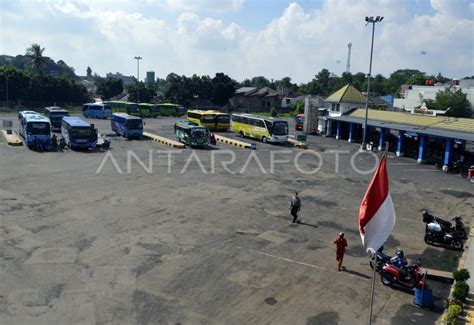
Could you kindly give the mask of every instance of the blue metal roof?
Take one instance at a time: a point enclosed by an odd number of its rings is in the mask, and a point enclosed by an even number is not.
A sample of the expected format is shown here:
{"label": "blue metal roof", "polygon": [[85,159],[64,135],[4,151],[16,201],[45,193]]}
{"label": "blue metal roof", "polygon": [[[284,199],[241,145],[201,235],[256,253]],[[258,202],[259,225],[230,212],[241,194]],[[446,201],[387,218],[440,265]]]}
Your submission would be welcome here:
{"label": "blue metal roof", "polygon": [[79,117],[71,116],[67,116],[69,117],[63,117],[63,121],[74,127],[89,127],[92,125],[87,122],[83,120]]}
{"label": "blue metal roof", "polygon": [[200,127],[197,123],[191,122],[193,121],[181,120],[183,121],[178,121],[176,124],[182,127],[189,128],[206,128],[201,126]]}
{"label": "blue metal roof", "polygon": [[124,113],[113,113],[112,116],[115,116],[123,118],[129,120],[142,120],[142,118]]}

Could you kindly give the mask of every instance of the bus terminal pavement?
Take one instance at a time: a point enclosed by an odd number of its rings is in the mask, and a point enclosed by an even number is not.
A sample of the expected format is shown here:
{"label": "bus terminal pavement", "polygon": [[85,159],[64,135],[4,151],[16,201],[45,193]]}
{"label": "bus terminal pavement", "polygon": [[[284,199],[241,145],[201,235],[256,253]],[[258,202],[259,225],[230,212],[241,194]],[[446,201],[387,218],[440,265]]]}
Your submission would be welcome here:
{"label": "bus terminal pavement", "polygon": [[[221,143],[212,148],[199,150],[170,148],[152,140],[129,140],[111,135],[110,120],[89,120],[112,141],[109,151],[37,153],[24,147],[12,147],[0,141],[0,324],[367,324],[371,270],[358,233],[358,209],[370,181],[375,158],[369,153],[359,151],[360,145],[318,136],[307,136],[308,151],[293,147],[256,143],[256,151]],[[387,160],[391,193],[397,216],[396,226],[385,247],[386,254],[393,254],[396,247],[402,247],[410,260],[421,258],[423,267],[450,272],[456,268],[463,252],[425,244],[421,211],[426,210],[445,219],[461,214],[470,228],[474,201],[473,186],[459,175],[446,174],[429,165],[418,165],[414,159],[399,157],[389,154]],[[383,286],[377,274],[373,324],[437,324],[451,285],[429,279],[428,286],[433,289],[434,306],[431,310],[413,307],[413,292]],[[173,139],[173,118],[146,119],[145,131]],[[348,242],[343,271],[337,272],[333,241],[340,231],[344,231]],[[298,190],[302,201],[301,224],[292,224],[289,212],[290,197]],[[0,119],[15,119],[15,115],[0,115]],[[472,251],[465,260],[472,264]],[[241,139],[229,133],[221,134],[232,138]]]}

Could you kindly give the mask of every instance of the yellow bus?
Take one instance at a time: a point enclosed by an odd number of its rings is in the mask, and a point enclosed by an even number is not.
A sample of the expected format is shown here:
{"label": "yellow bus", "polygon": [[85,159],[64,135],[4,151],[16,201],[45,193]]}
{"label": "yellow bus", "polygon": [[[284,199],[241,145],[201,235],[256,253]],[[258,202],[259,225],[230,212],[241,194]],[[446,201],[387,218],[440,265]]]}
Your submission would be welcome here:
{"label": "yellow bus", "polygon": [[231,131],[238,134],[242,137],[249,137],[257,139],[263,142],[280,143],[284,143],[288,141],[288,123],[285,119],[268,117],[259,116],[251,114],[232,114],[231,119]]}
{"label": "yellow bus", "polygon": [[217,117],[216,118],[214,129],[216,131],[226,131],[229,129],[230,125],[230,116],[229,114],[214,110],[208,110],[207,109],[206,114],[213,114]]}
{"label": "yellow bus", "polygon": [[230,124],[230,118],[229,114],[213,110],[188,110],[187,116],[187,120],[191,121],[199,125],[204,126],[208,128],[213,131],[228,131]]}

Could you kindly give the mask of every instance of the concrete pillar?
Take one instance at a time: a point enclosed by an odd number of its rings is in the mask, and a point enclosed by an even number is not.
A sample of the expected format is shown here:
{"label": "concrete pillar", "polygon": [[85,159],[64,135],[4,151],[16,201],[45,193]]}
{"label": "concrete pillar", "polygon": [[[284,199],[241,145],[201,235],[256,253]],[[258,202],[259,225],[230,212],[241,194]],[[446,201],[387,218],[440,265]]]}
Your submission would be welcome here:
{"label": "concrete pillar", "polygon": [[354,123],[349,123],[349,129],[348,142],[352,143],[353,141],[354,129]]}
{"label": "concrete pillar", "polygon": [[404,155],[405,145],[405,131],[399,131],[397,148],[396,155],[398,156],[402,156]]}
{"label": "concrete pillar", "polygon": [[337,121],[336,135],[336,139],[339,139],[337,140],[341,139],[341,122],[339,121]]}
{"label": "concrete pillar", "polygon": [[327,137],[331,136],[332,132],[332,122],[331,120],[327,120],[326,134],[326,138]]}
{"label": "concrete pillar", "polygon": [[386,134],[387,130],[383,128],[381,128],[380,133],[378,148],[379,151],[381,151],[385,148],[384,147],[386,140]]}
{"label": "concrete pillar", "polygon": [[420,134],[419,137],[419,153],[417,162],[420,164],[423,162],[424,154],[424,153],[426,150],[426,136],[422,134]]}
{"label": "concrete pillar", "polygon": [[453,145],[453,140],[451,139],[446,139],[446,144],[444,162],[443,171],[447,171],[448,170],[448,166],[450,165],[452,157]]}

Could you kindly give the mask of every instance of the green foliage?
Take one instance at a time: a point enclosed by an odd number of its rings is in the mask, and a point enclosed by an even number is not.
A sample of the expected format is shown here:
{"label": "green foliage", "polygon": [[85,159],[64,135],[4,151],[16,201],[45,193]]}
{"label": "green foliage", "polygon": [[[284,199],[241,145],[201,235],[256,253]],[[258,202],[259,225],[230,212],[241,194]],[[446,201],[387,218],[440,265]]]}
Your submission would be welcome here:
{"label": "green foliage", "polygon": [[106,79],[101,81],[100,81],[97,86],[97,94],[101,95],[102,100],[108,100],[113,97],[122,93],[124,89],[123,82],[121,79]]}
{"label": "green foliage", "polygon": [[453,278],[457,281],[465,281],[469,279],[470,278],[470,274],[468,270],[463,268],[464,269],[458,269],[453,272]]}
{"label": "green foliage", "polygon": [[164,97],[171,102],[189,105],[195,98],[206,99],[217,105],[225,105],[235,92],[236,82],[223,73],[216,73],[212,79],[208,76],[200,76],[194,75],[190,78],[172,73],[166,77],[166,85],[161,84],[162,89],[164,89]]}
{"label": "green foliage", "polygon": [[272,107],[270,111],[270,115],[273,117],[277,117],[278,115],[278,113],[275,107]]}
{"label": "green foliage", "polygon": [[[48,102],[58,104],[74,102],[86,102],[90,100],[85,87],[81,84],[72,79],[64,77],[56,77],[44,75],[33,75],[28,71],[19,69],[11,66],[0,67],[0,84],[6,85],[6,80],[8,77],[8,95],[10,102],[17,102],[21,101],[25,103],[38,102]],[[0,100],[6,101],[6,87],[0,87]]]}
{"label": "green foliage", "polygon": [[40,48],[42,47],[38,44],[32,44],[27,50],[25,56],[29,59],[28,64],[31,67],[35,70],[37,74],[41,73],[46,64],[46,58],[42,56],[45,49],[46,48]]}
{"label": "green foliage", "polygon": [[[145,83],[139,81],[138,85],[135,83],[126,86],[127,91],[129,94],[128,102],[137,102],[138,100],[143,103],[149,102],[153,101],[152,100],[156,95],[157,94],[155,88],[151,85],[145,85]],[[139,91],[139,97],[137,100],[137,88]]]}
{"label": "green foliage", "polygon": [[462,312],[462,307],[459,305],[453,304],[448,307],[448,311],[446,319],[448,325],[454,325],[458,323],[457,320],[457,319]]}
{"label": "green foliage", "polygon": [[304,112],[304,106],[305,106],[303,101],[297,101],[294,105],[294,114],[295,116],[299,114],[303,114]]}
{"label": "green foliage", "polygon": [[469,286],[466,282],[462,281],[456,281],[453,288],[452,295],[454,298],[462,301],[466,301],[465,300],[469,292]]}
{"label": "green foliage", "polygon": [[[65,76],[71,78],[77,79],[76,75],[73,68],[67,65],[64,61],[60,60],[56,62],[48,57],[44,57],[44,65],[40,70],[45,74],[55,76]],[[34,67],[31,66],[31,60],[28,56],[24,55],[18,55],[14,57],[5,55],[0,55],[0,66],[8,66],[10,65],[23,70],[28,70],[33,72],[37,72]]]}
{"label": "green foliage", "polygon": [[214,78],[211,81],[211,98],[210,98],[212,102],[218,105],[222,105],[226,104],[233,95],[235,91],[235,82],[228,76],[223,73],[216,73]]}
{"label": "green foliage", "polygon": [[447,116],[460,117],[471,117],[472,114],[471,109],[471,104],[467,98],[467,95],[461,91],[461,89],[453,90],[449,88],[437,92],[435,100],[425,100],[426,106],[430,109],[441,110],[445,110],[449,109],[446,114]]}

